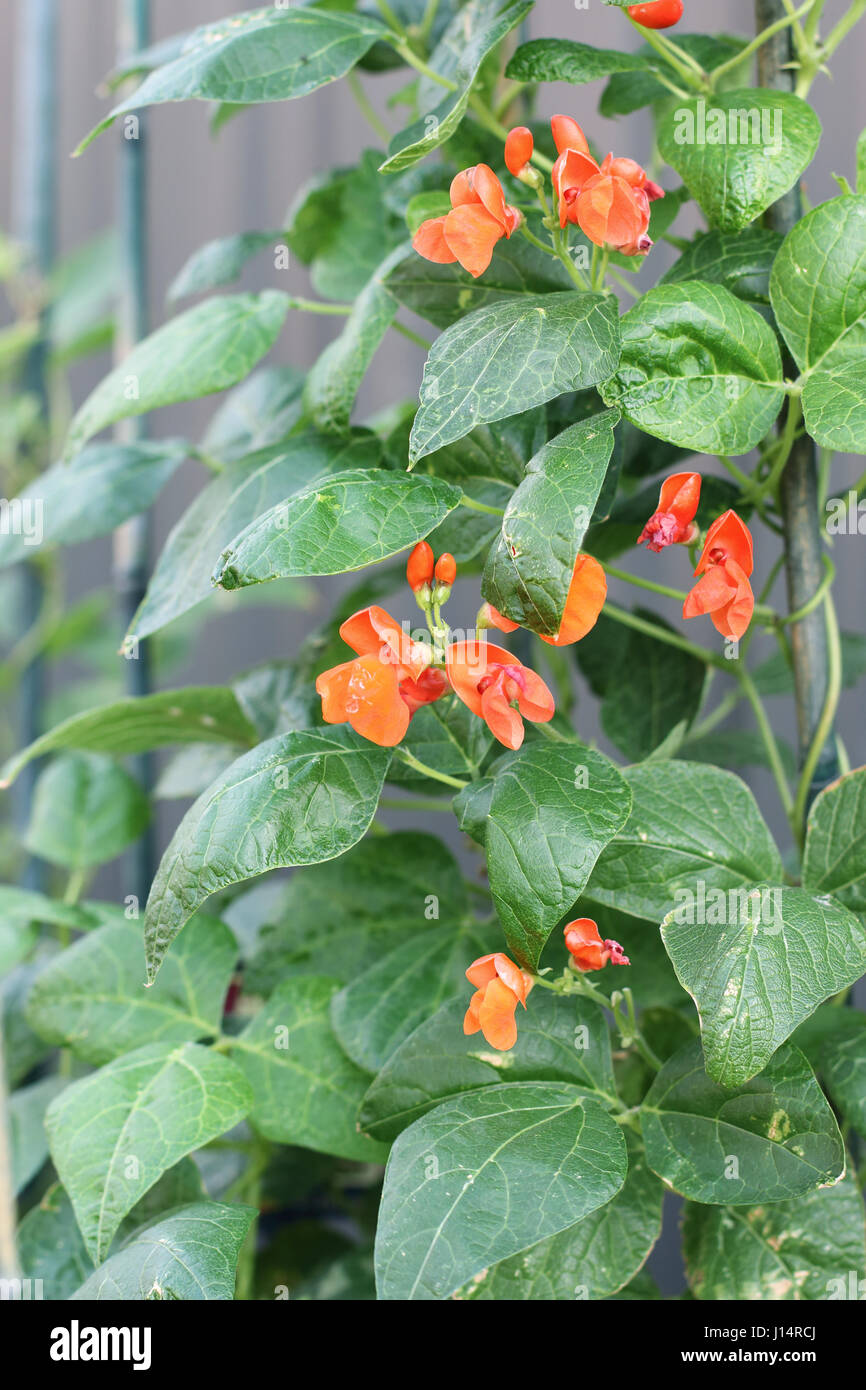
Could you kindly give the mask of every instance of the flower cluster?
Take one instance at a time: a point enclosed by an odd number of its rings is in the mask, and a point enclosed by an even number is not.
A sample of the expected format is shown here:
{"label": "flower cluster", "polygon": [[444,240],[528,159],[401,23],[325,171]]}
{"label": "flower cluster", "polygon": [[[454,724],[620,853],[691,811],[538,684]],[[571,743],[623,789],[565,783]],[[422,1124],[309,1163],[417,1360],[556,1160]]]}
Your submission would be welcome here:
{"label": "flower cluster", "polygon": [[[427,541],[417,543],[407,562],[407,580],[427,618],[431,641],[416,642],[384,609],[373,605],[353,615],[340,627],[340,635],[358,656],[321,674],[316,683],[326,723],[349,723],[360,735],[382,746],[394,746],[402,740],[414,712],[451,690],[474,713],[484,720],[497,740],[512,751],[520,748],[524,737],[524,719],[539,723],[548,722],[555,713],[554,698],[542,678],[503,648],[482,640],[452,641],[438,609],[449,599],[457,568],[453,556],[444,553],[436,562]],[[607,594],[603,567],[590,556],[578,554],[559,632],[542,640],[558,647],[581,640],[596,622]],[[479,612],[478,628],[494,627],[510,633],[518,627],[486,603]]]}
{"label": "flower cluster", "polygon": [[[477,958],[467,970],[465,975],[476,988],[464,1018],[464,1034],[471,1035],[481,1031],[487,1043],[496,1050],[505,1051],[513,1047],[517,1039],[516,1009],[518,1002],[526,1009],[526,999],[535,982],[535,977],[521,969],[504,954],[496,953]],[[570,956],[570,966],[580,974],[599,970],[608,965],[630,965],[619,943],[601,938],[597,925],[592,919],[582,918],[570,922],[564,929],[565,943]]]}
{"label": "flower cluster", "polygon": [[[581,126],[569,116],[555,115],[550,123],[557,156],[551,175],[557,217],[548,216],[541,175],[532,165],[534,138],[528,127],[515,127],[506,135],[503,162],[514,177],[537,190],[548,230],[576,224],[593,244],[631,256],[646,254],[653,244],[648,235],[651,202],[665,193],[633,159],[608,154],[600,165],[593,157]],[[510,236],[525,223],[522,212],[506,202],[504,190],[494,171],[484,163],[460,171],[450,186],[451,211],[422,223],[414,236],[413,247],[424,258],[437,263],[458,263],[476,279],[488,268],[497,241]]]}
{"label": "flower cluster", "polygon": [[[754,595],[749,581],[753,570],[753,542],[749,529],[737,514],[730,509],[714,521],[707,531],[700,557],[694,573],[698,580],[684,602],[683,617],[687,619],[708,613],[719,634],[728,639],[738,640],[745,634],[754,612]],[[670,544],[691,543],[699,532],[694,520],[700,498],[701,476],[696,473],[679,473],[667,478],[662,485],[657,509],[646,523],[638,539],[638,544],[646,542],[649,550],[658,552]]]}

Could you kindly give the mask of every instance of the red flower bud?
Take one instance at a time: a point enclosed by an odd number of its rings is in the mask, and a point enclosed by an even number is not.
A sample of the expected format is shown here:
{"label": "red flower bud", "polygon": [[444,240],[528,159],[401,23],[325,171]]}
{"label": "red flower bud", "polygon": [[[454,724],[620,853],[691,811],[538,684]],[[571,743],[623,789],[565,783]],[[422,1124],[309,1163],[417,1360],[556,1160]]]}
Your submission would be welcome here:
{"label": "red flower bud", "polygon": [[534,147],[534,142],[532,134],[528,127],[514,127],[508,134],[505,143],[504,157],[506,166],[512,175],[519,178],[524,168],[531,158]]}
{"label": "red flower bud", "polygon": [[434,574],[436,580],[441,584],[449,586],[453,584],[456,577],[457,567],[454,557],[449,553],[445,553],[439,557],[435,565]]}
{"label": "red flower bud", "polygon": [[429,584],[433,578],[434,566],[434,558],[431,546],[425,541],[420,541],[413,549],[408,560],[406,572],[407,580],[413,592],[417,592],[424,584]]}
{"label": "red flower bud", "polygon": [[646,28],[661,29],[671,27],[678,23],[684,12],[683,0],[650,0],[650,2],[635,4],[628,7],[628,14],[635,22]]}

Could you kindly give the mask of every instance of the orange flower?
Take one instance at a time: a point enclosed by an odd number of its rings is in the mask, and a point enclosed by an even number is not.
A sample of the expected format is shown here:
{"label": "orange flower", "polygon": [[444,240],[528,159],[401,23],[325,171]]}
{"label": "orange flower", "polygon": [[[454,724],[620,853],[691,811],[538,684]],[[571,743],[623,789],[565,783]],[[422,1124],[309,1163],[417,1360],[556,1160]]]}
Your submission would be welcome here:
{"label": "orange flower", "polygon": [[634,160],[607,155],[600,167],[591,155],[586,138],[578,124],[566,116],[553,117],[551,124],[558,155],[552,173],[553,188],[558,204],[560,227],[569,222],[577,224],[589,239],[597,245],[607,246],[628,255],[645,254],[653,244],[647,235],[650,201],[664,196],[664,189],[647,178],[645,171]]}
{"label": "orange flower", "polygon": [[476,988],[464,1018],[464,1034],[469,1035],[481,1031],[489,1045],[498,1050],[504,1051],[513,1047],[517,1037],[515,1013],[518,1001],[526,1008],[526,999],[534,983],[533,976],[519,969],[505,954],[495,953],[476,959],[466,971],[466,976]]}
{"label": "orange flower", "polygon": [[582,639],[594,626],[605,602],[607,587],[604,571],[599,562],[589,555],[579,554],[576,560],[559,631],[555,637],[539,635],[544,642],[559,647],[572,644]]}
{"label": "orange flower", "polygon": [[708,613],[717,631],[725,638],[739,640],[748,628],[754,609],[754,597],[749,581],[753,568],[753,544],[750,530],[733,511],[729,510],[716,520],[709,529],[695,575],[700,577],[688,595],[683,608],[684,619]]}
{"label": "orange flower", "polygon": [[[576,560],[559,631],[554,637],[537,634],[545,643],[559,647],[572,644],[582,639],[594,627],[605,601],[607,590],[606,578],[602,566],[592,556],[579,554]],[[506,618],[491,603],[485,603],[479,612],[477,625],[482,628],[491,626],[506,633],[514,632],[519,625]]]}
{"label": "orange flower", "polygon": [[582,973],[598,970],[610,963],[617,965],[629,965],[630,961],[624,954],[621,946],[613,940],[602,940],[595,920],[582,918],[567,924],[564,930],[565,944],[572,957],[573,965]]}
{"label": "orange flower", "polygon": [[483,718],[496,738],[507,747],[516,750],[522,745],[524,734],[523,718],[536,722],[548,722],[553,716],[555,708],[552,694],[537,674],[523,665],[504,649],[485,642],[458,642],[450,646],[446,654],[446,667],[450,683],[458,696],[472,712]]}
{"label": "orange flower", "polygon": [[430,261],[446,264],[457,262],[476,279],[489,267],[495,243],[503,237],[509,238],[522,221],[522,213],[506,203],[503,188],[495,173],[484,163],[459,172],[452,182],[450,189],[451,210],[448,214],[422,222],[411,243],[417,252]]}
{"label": "orange flower", "polygon": [[353,615],[340,627],[340,636],[359,654],[355,659],[325,671],[317,678],[316,689],[322,699],[323,718],[329,723],[347,722],[363,737],[381,746],[389,747],[397,745],[405,734],[412,714],[423,705],[441,697],[447,687],[445,673],[430,666],[430,650],[412,640],[385,610],[372,606]]}
{"label": "orange flower", "polygon": [[637,545],[646,542],[650,551],[659,552],[670,544],[690,542],[698,532],[693,520],[699,503],[701,484],[701,475],[693,472],[684,472],[669,476],[662,484],[657,509],[648,520],[638,538]]}

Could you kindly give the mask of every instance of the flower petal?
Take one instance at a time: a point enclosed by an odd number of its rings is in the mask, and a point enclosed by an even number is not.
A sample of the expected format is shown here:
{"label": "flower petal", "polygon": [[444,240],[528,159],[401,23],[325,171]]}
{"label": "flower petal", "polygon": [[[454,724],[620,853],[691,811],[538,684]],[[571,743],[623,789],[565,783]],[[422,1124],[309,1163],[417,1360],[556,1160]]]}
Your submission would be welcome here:
{"label": "flower petal", "polygon": [[448,246],[461,266],[476,279],[489,267],[495,245],[504,235],[504,226],[485,208],[477,204],[465,204],[454,209],[446,216],[444,233]]}
{"label": "flower petal", "polygon": [[426,220],[419,226],[412,241],[413,249],[424,258],[434,263],[449,264],[454,263],[457,258],[447,245],[444,236],[445,215],[435,218]]}
{"label": "flower petal", "polygon": [[514,1016],[518,997],[500,979],[495,979],[485,988],[483,1000],[478,1011],[478,1017],[485,1040],[496,1050],[506,1051],[513,1047],[517,1039],[517,1024]]}
{"label": "flower petal", "polygon": [[594,627],[605,602],[607,591],[606,577],[600,563],[591,556],[579,554],[576,561],[559,632],[555,637],[542,636],[542,640],[550,645],[559,646],[569,645],[582,639]]}

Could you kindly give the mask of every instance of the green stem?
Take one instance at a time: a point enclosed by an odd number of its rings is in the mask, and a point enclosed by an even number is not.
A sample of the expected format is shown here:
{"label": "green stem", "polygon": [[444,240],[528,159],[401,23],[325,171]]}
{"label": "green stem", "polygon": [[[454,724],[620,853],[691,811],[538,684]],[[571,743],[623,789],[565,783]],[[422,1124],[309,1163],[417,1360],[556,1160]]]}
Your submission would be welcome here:
{"label": "green stem", "polygon": [[706,91],[707,75],[698,63],[680,47],[662,36],[658,31],[649,29],[639,24],[629,16],[630,22],[645,42],[657,52],[669,67],[673,68],[688,86],[695,91]]}
{"label": "green stem", "polygon": [[815,609],[823,600],[835,579],[835,567],[828,555],[822,555],[822,561],[825,567],[825,575],[812,597],[797,610],[786,615],[777,617],[777,622],[781,625],[791,624],[800,621]]}
{"label": "green stem", "polygon": [[350,70],[347,80],[350,89],[358,107],[371,127],[382,141],[386,151],[390,143],[391,134],[373,107],[357,74],[354,70]]}
{"label": "green stem", "polygon": [[660,584],[629,573],[605,563],[604,569],[608,575],[636,586],[675,600],[681,603],[685,602],[687,595],[684,591]]}
{"label": "green stem", "polygon": [[[642,1034],[638,1023],[631,989],[627,987],[621,991],[614,991],[610,1000],[610,1007],[619,1032],[622,1046],[627,1049],[634,1047],[652,1070],[657,1072],[661,1069],[662,1063]],[[623,1018],[621,1011],[622,1002],[626,1003],[627,1017]]]}
{"label": "green stem", "polygon": [[329,303],[307,299],[302,297],[290,296],[289,301],[289,308],[302,311],[327,315],[347,316],[352,313],[354,305],[343,303]]}
{"label": "green stem", "polygon": [[407,811],[415,810],[425,812],[451,812],[451,808],[448,802],[431,797],[427,798],[421,797],[386,797],[382,796],[379,801],[380,808]]}
{"label": "green stem", "polygon": [[743,691],[751,706],[753,711],[785,814],[790,817],[793,805],[790,790],[776,740],[759,693],[751,675],[743,668],[736,673]]}
{"label": "green stem", "polygon": [[469,785],[467,781],[458,779],[430,767],[419,760],[405,747],[401,746],[394,750],[406,764],[425,776],[429,777],[451,787],[460,790]]}
{"label": "green stem", "polygon": [[745,60],[750,57],[776,34],[792,24],[799,25],[800,18],[813,10],[816,0],[807,0],[800,9],[784,16],[766,28],[740,52],[714,69],[709,75],[712,89],[716,89],[719,78],[735,68]]}
{"label": "green stem", "polygon": [[830,737],[842,687],[842,659],[840,635],[832,594],[827,592],[824,600],[828,656],[828,676],[827,691],[823,709],[814,733],[811,745],[802,766],[792,816],[792,827],[801,845],[804,837],[804,826],[810,792],[811,781],[826,741]]}
{"label": "green stem", "polygon": [[605,615],[622,624],[645,634],[685,652],[705,664],[730,673],[730,663],[723,657],[698,646],[670,630],[660,627],[633,614],[608,601],[604,607]]}
{"label": "green stem", "polygon": [[460,498],[460,504],[468,509],[475,511],[500,517],[505,515],[504,510],[497,507],[479,502],[465,494]]}
{"label": "green stem", "polygon": [[433,344],[421,335],[417,333],[409,327],[400,322],[395,320],[391,325],[393,329],[405,338],[428,352],[429,352]]}

